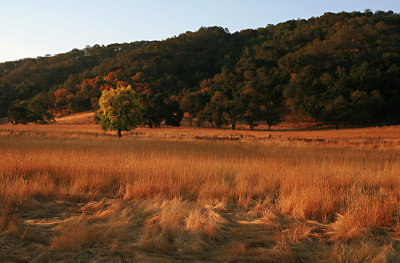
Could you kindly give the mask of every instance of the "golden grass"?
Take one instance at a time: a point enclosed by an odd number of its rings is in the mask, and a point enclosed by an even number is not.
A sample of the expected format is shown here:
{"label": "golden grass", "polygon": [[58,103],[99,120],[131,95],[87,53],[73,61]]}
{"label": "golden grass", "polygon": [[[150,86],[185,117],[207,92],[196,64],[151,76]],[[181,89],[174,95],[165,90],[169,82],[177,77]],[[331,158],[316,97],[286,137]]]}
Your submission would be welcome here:
{"label": "golden grass", "polygon": [[[386,126],[382,127],[375,127],[352,129],[326,130],[278,130],[269,132],[264,130],[253,131],[247,130],[214,129],[206,128],[174,127],[154,128],[140,127],[129,132],[123,132],[123,137],[134,138],[149,138],[191,140],[232,141],[257,143],[261,142],[282,145],[320,145],[340,148],[345,147],[380,148],[384,149],[391,148],[400,149],[400,126]],[[116,137],[116,131],[103,132],[98,125],[92,124],[84,124],[78,125],[74,124],[34,125],[36,124],[20,125],[15,125],[7,124],[5,125],[0,125],[0,135],[9,136],[36,136],[66,138],[81,138]]]}
{"label": "golden grass", "polygon": [[[82,127],[57,125],[39,126],[0,126],[0,194],[1,198],[0,217],[0,242],[7,243],[8,251],[17,251],[21,246],[32,247],[26,254],[26,260],[53,258],[57,260],[87,260],[110,261],[118,256],[123,261],[222,261],[291,262],[321,260],[325,262],[388,262],[398,257],[400,191],[400,153],[395,143],[400,137],[396,132],[398,128],[370,128],[360,131],[330,131],[322,138],[323,132],[308,133],[307,138],[320,138],[326,141],[292,141],[285,139],[295,135],[282,135],[280,140],[257,139],[260,133],[243,133],[243,140],[231,140],[227,130],[220,131],[187,129],[137,129],[121,139],[111,136],[106,136],[93,126]],[[392,141],[391,148],[375,144],[351,144],[349,138],[357,139],[361,133],[376,134],[380,140]],[[325,143],[330,136],[343,138],[342,144]],[[195,136],[209,138],[199,141]],[[302,131],[295,136],[302,137]]]}
{"label": "golden grass", "polygon": [[[101,201],[99,202],[90,202],[80,209],[84,212],[81,215],[69,218],[54,228],[55,234],[56,234],[51,243],[50,249],[57,250],[77,250],[86,247],[95,246],[100,244],[111,246],[115,245],[123,239],[128,240],[132,240],[131,236],[125,234],[130,232],[130,228],[134,226],[135,218],[132,208],[123,207],[122,202],[107,202]],[[92,214],[88,214],[86,213],[92,209]]]}

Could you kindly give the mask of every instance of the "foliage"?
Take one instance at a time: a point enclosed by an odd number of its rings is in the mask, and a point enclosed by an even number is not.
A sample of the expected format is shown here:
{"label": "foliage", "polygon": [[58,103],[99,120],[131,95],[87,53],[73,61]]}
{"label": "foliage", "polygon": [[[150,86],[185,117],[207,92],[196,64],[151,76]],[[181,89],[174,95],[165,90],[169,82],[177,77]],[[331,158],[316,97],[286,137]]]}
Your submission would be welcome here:
{"label": "foliage", "polygon": [[260,122],[275,125],[280,117],[278,113],[289,109],[294,116],[302,116],[319,122],[348,125],[369,125],[400,122],[400,52],[399,48],[400,30],[400,15],[392,12],[342,12],[337,14],[327,13],[320,17],[303,20],[294,20],[253,30],[245,30],[231,34],[225,29],[218,27],[201,28],[196,32],[188,32],[163,41],[139,42],[88,47],[82,50],[75,49],[67,53],[54,56],[0,63],[0,116],[6,115],[13,101],[28,101],[40,93],[49,93],[50,103],[47,110],[77,112],[96,108],[102,91],[113,87],[130,85],[139,95],[143,102],[143,120],[149,127],[158,126],[165,121],[166,125],[179,125],[183,112],[187,112],[191,120],[197,118],[198,126],[205,122],[218,127],[229,122],[234,130],[237,121],[243,120],[252,128]]}
{"label": "foliage", "polygon": [[121,86],[115,89],[105,90],[104,89],[99,101],[99,110],[97,111],[97,115],[101,128],[106,131],[109,130],[117,130],[120,137],[121,135],[121,131],[129,131],[137,127],[140,122],[141,114],[141,110],[142,106],[137,95],[130,86],[125,87]]}
{"label": "foliage", "polygon": [[54,121],[54,118],[52,113],[48,110],[50,106],[50,98],[48,94],[46,93],[39,93],[29,101],[28,108],[28,109],[30,116],[30,120],[37,123]]}
{"label": "foliage", "polygon": [[180,107],[179,103],[175,98],[170,100],[166,103],[165,116],[165,125],[174,126],[179,126],[184,114]]}
{"label": "foliage", "polygon": [[278,124],[280,122],[280,118],[272,102],[271,104],[267,104],[265,108],[262,112],[262,114],[261,119],[266,121],[265,122],[267,123],[269,132],[271,130],[271,126]]}
{"label": "foliage", "polygon": [[14,101],[10,106],[8,110],[8,121],[15,125],[18,124],[27,124],[28,122],[28,118],[29,114],[27,102],[25,101]]}
{"label": "foliage", "polygon": [[56,90],[54,93],[55,100],[54,105],[54,109],[61,112],[64,108],[65,109],[68,104],[68,99],[69,93],[66,89],[63,88]]}

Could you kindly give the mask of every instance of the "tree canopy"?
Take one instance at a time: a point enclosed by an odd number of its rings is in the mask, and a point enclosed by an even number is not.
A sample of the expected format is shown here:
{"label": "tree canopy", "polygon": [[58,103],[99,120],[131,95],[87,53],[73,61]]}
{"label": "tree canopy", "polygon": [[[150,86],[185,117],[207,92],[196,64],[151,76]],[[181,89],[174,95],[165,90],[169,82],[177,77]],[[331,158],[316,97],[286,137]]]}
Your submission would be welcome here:
{"label": "tree canopy", "polygon": [[99,108],[96,113],[101,127],[104,131],[111,130],[118,130],[118,136],[121,137],[121,131],[129,131],[137,127],[140,122],[141,114],[141,104],[137,95],[135,91],[134,92],[130,86],[125,87],[121,86],[115,89],[103,90],[99,102]]}

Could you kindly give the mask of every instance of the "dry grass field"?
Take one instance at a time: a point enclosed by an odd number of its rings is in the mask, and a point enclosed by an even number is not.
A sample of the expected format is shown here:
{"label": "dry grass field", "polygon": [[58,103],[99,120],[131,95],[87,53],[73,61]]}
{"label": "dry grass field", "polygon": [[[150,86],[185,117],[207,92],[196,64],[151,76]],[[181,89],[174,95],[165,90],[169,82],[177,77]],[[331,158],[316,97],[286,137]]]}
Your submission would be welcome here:
{"label": "dry grass field", "polygon": [[244,131],[180,128],[138,129],[125,133],[119,140],[113,132],[104,133],[95,125],[0,125],[0,261],[5,262],[400,262],[400,126],[375,128],[309,131]]}

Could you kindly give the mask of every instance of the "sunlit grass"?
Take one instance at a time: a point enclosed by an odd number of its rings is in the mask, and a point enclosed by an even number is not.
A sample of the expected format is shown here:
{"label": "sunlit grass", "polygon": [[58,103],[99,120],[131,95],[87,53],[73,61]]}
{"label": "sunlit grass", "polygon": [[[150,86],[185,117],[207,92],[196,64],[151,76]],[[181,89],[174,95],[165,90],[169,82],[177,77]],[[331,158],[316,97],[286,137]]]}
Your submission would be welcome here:
{"label": "sunlit grass", "polygon": [[[172,138],[161,134],[169,131],[158,130],[159,136],[152,137],[131,135],[121,138],[86,135],[88,129],[67,137],[65,131],[52,127],[53,134],[35,135],[35,129],[18,136],[0,136],[0,193],[3,206],[0,218],[0,231],[2,236],[29,236],[29,228],[18,218],[19,212],[29,208],[31,200],[42,202],[61,200],[77,206],[75,213],[51,229],[53,237],[47,241],[50,253],[60,253],[103,246],[112,251],[122,248],[128,250],[135,248],[147,253],[164,254],[174,253],[175,257],[191,260],[190,255],[204,255],[210,261],[229,256],[247,260],[264,259],[292,261],[324,257],[328,259],[337,251],[342,259],[359,253],[371,260],[376,257],[383,257],[377,249],[368,254],[365,246],[379,246],[386,249],[389,257],[395,257],[398,251],[394,244],[399,232],[400,182],[400,152],[397,148],[345,147],[330,147],[323,144],[305,144],[270,141],[199,140]],[[260,244],[246,241],[251,238],[246,236],[238,244],[233,237],[246,234],[240,231],[256,231],[254,237]]]}

